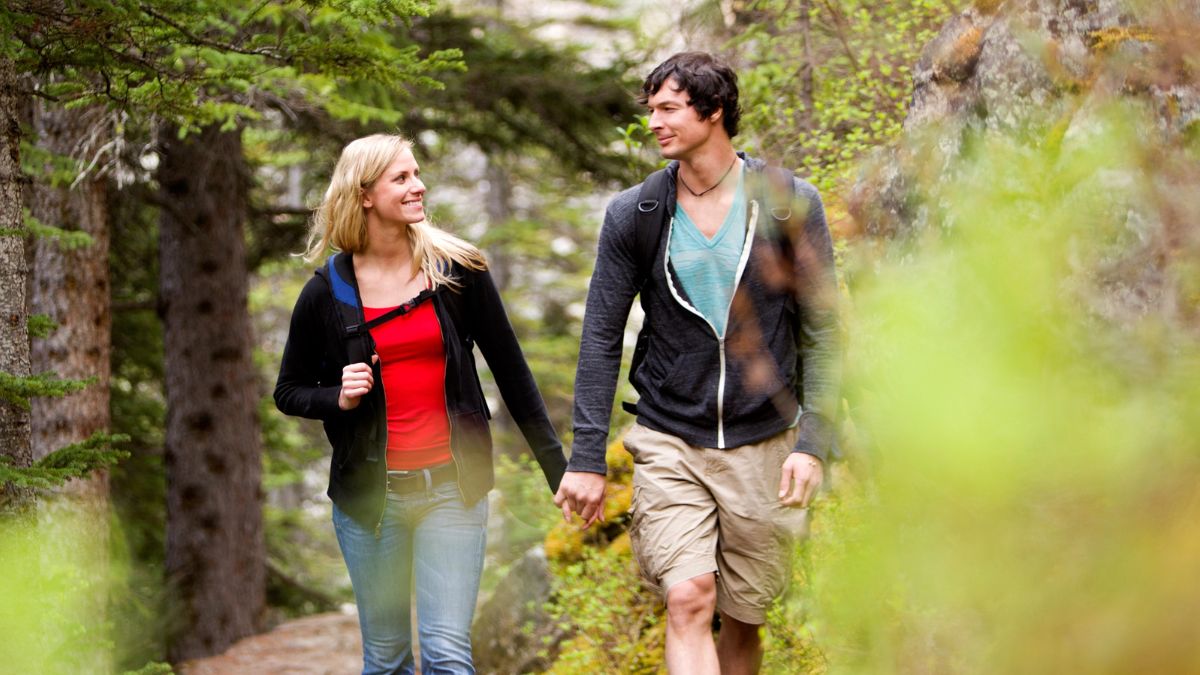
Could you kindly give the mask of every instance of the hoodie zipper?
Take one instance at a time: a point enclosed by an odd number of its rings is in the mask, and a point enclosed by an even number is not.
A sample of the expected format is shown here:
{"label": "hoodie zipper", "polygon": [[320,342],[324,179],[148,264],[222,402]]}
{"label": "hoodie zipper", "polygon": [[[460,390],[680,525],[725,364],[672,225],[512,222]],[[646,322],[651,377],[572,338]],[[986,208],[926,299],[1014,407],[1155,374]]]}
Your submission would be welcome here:
{"label": "hoodie zipper", "polygon": [[[697,309],[679,295],[671,278],[669,263],[669,245],[675,219],[672,214],[668,227],[668,236],[664,254],[664,273],[667,285],[673,298],[683,307],[700,318],[709,326],[718,342],[720,367],[717,397],[717,449],[725,449],[724,428],[724,404],[726,380],[726,360],[725,335],[718,333],[714,324]],[[745,240],[735,276],[735,282],[726,311],[725,321],[726,331],[728,328],[732,305],[746,267],[753,241],[758,215],[758,200],[750,200],[750,216]]]}
{"label": "hoodie zipper", "polygon": [[443,343],[444,355],[443,399],[450,433],[450,451],[452,462],[455,466],[458,490],[464,503],[466,503],[466,498],[463,490],[462,479],[463,475],[460,470],[459,463],[454,451],[454,444],[455,426],[450,411],[447,393],[447,383],[450,373],[449,356],[450,352],[442,320],[438,311],[440,298],[436,295],[431,299],[434,303],[434,315],[439,327]]}
{"label": "hoodie zipper", "polygon": [[[381,404],[377,415],[376,432],[377,436],[383,436],[382,447],[377,449],[380,451],[379,463],[382,469],[381,473],[383,480],[382,500],[379,518],[375,526],[374,535],[377,541],[381,539],[382,525],[386,512],[387,506],[388,484],[386,444],[387,443],[386,392],[383,386],[382,369],[382,359],[371,364],[373,375],[378,386],[379,396]],[[379,432],[382,426],[382,433]]]}

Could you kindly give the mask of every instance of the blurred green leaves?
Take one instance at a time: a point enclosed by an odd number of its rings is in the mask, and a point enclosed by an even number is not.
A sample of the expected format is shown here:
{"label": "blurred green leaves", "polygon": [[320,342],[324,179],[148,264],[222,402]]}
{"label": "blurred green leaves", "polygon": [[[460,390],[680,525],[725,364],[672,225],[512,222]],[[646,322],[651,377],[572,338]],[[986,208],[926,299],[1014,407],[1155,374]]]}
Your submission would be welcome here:
{"label": "blurred green leaves", "polygon": [[[855,426],[870,434],[858,449],[873,468],[868,486],[849,497],[854,507],[831,514],[837,534],[836,564],[818,567],[815,586],[826,621],[822,644],[844,672],[1191,672],[1200,666],[1191,614],[1200,597],[1193,571],[1200,569],[1200,415],[1200,351],[1196,326],[1175,289],[1194,283],[1195,222],[1175,234],[1158,185],[1170,181],[1177,148],[1146,141],[1154,122],[1137,102],[1104,99],[1073,120],[1060,143],[1044,143],[1053,121],[1029,127],[1044,134],[976,136],[945,174],[921,186],[935,214],[930,227],[879,247],[858,247],[848,272],[854,296],[848,386],[859,394],[853,410]],[[1170,193],[1174,206],[1190,213],[1197,191]]]}

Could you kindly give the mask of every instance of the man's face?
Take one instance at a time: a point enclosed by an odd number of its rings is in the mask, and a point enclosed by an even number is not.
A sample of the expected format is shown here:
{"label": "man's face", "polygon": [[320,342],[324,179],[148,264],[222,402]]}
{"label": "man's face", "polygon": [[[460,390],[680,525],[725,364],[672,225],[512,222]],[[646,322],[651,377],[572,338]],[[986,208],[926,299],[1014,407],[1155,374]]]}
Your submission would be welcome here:
{"label": "man's face", "polygon": [[690,97],[673,78],[668,78],[657,92],[646,101],[650,118],[649,125],[659,144],[662,155],[668,159],[684,159],[707,142],[716,129],[722,129],[719,110],[707,118],[701,118],[696,109],[688,103]]}

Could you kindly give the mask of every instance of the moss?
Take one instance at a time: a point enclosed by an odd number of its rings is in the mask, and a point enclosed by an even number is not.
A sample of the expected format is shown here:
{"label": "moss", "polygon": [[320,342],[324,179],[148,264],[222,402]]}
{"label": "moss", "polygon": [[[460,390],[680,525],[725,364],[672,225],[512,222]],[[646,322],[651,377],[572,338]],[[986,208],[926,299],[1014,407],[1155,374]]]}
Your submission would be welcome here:
{"label": "moss", "polygon": [[559,521],[547,534],[544,541],[544,546],[547,557],[550,561],[563,562],[577,561],[582,558],[584,550],[584,533],[576,524]]}
{"label": "moss", "polygon": [[1141,27],[1122,27],[1111,27],[1093,31],[1088,34],[1089,45],[1095,52],[1109,53],[1127,41],[1155,42],[1159,39],[1152,31]]}
{"label": "moss", "polygon": [[611,521],[624,515],[630,511],[633,492],[631,485],[621,484],[614,485],[610,483],[604,507],[604,521]]}
{"label": "moss", "polygon": [[1004,3],[1004,0],[975,0],[974,7],[981,13],[985,15],[991,15],[996,13]]}

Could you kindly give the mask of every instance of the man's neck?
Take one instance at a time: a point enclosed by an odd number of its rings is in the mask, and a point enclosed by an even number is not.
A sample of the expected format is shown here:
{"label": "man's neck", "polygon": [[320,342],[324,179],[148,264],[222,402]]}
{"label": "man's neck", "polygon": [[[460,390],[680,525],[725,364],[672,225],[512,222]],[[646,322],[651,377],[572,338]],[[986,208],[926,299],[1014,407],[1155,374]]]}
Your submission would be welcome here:
{"label": "man's neck", "polygon": [[[738,159],[730,141],[721,138],[721,142],[711,142],[680,159],[680,175],[692,193],[700,193],[716,186],[723,178],[727,180],[732,173],[729,169]],[[716,188],[717,193],[724,190]],[[680,189],[685,189],[680,185],[676,186]]]}

